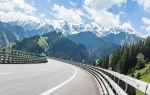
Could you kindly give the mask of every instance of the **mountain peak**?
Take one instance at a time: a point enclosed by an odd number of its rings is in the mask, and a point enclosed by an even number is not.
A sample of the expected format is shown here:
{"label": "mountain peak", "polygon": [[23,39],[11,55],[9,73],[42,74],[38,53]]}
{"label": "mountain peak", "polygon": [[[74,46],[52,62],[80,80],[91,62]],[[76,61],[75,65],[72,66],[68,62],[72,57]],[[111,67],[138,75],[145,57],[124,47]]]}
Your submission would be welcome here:
{"label": "mountain peak", "polygon": [[67,21],[57,20],[28,20],[20,21],[22,20],[18,20],[14,21],[9,21],[8,23],[12,25],[16,25],[21,26],[26,30],[30,30],[28,31],[34,30],[38,30],[42,29],[43,30],[42,33],[49,32],[49,31],[53,31],[62,32],[64,35],[69,36],[67,35],[77,34],[81,32],[86,32],[90,31],[91,32],[97,36],[100,37],[104,37],[110,34],[120,34],[118,33],[123,32],[129,34],[135,34],[135,31],[133,29],[122,27],[115,27],[111,28],[97,25],[93,24],[87,24],[83,23],[81,24],[77,24],[71,23]]}

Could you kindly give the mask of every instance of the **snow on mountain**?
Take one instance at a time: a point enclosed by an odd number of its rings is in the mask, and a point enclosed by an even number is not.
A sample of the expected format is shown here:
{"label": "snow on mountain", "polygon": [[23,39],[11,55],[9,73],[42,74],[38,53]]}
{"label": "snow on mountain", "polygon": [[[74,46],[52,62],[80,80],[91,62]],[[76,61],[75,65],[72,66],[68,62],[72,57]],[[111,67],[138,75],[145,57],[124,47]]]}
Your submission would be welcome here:
{"label": "snow on mountain", "polygon": [[122,31],[118,33],[116,33],[118,34],[110,33],[107,35],[100,38],[104,40],[105,40],[105,41],[113,43],[118,45],[122,45],[126,43],[131,44],[136,42],[140,40],[141,39],[143,39],[133,34],[130,34],[126,32]]}
{"label": "snow on mountain", "polygon": [[42,30],[43,33],[47,31],[47,32],[52,31],[62,32],[63,34],[68,35],[77,34],[77,33],[89,31],[92,32],[99,37],[102,37],[107,35],[111,33],[116,34],[120,33],[121,32],[126,32],[130,34],[134,34],[134,30],[126,28],[121,27],[117,27],[111,28],[97,25],[92,23],[93,24],[78,24],[70,23],[66,21],[54,20],[56,21],[52,20],[27,20],[23,21],[9,21],[10,24],[15,25],[19,25],[23,27],[24,27],[25,30]]}
{"label": "snow on mountain", "polygon": [[[92,23],[90,24],[78,24],[70,23],[66,21],[54,20],[28,20],[20,21],[22,20],[18,20],[14,21],[8,21],[6,22],[13,26],[21,26],[28,34],[28,36],[40,35],[51,31],[61,32],[65,35],[68,36],[73,34],[77,34],[83,32],[91,32],[96,35],[96,36],[101,38],[107,41],[117,44],[121,45],[125,43],[132,43],[136,41],[140,38],[139,37],[135,35],[135,30],[129,29],[131,28],[117,27],[111,28],[97,25],[97,24]],[[111,39],[117,39],[115,40],[111,41],[113,40]]]}

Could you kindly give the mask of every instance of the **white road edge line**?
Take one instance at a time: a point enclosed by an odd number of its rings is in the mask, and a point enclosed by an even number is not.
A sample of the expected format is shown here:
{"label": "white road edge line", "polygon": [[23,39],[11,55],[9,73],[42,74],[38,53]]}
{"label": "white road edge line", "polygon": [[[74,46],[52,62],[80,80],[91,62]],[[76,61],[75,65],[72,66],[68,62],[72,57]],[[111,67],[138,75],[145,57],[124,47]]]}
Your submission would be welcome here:
{"label": "white road edge line", "polygon": [[14,72],[6,72],[4,73],[0,73],[0,75],[11,74]]}
{"label": "white road edge line", "polygon": [[56,90],[60,88],[71,81],[71,80],[75,78],[78,72],[77,73],[77,69],[78,68],[74,67],[75,71],[73,75],[68,79],[64,82],[52,88],[45,92],[40,94],[41,95],[46,95],[50,94]]}

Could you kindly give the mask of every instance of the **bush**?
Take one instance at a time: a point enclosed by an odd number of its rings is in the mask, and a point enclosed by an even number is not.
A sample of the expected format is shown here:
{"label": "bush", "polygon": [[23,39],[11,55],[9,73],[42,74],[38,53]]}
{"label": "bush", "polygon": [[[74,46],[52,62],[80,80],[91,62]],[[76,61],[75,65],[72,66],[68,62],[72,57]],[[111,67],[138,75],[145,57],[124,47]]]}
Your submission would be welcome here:
{"label": "bush", "polygon": [[146,66],[142,63],[138,62],[136,65],[135,69],[139,70],[145,67]]}
{"label": "bush", "polygon": [[132,73],[131,76],[132,77],[134,78],[134,73]]}
{"label": "bush", "polygon": [[136,78],[139,79],[140,79],[141,74],[139,73],[141,72],[138,72]]}

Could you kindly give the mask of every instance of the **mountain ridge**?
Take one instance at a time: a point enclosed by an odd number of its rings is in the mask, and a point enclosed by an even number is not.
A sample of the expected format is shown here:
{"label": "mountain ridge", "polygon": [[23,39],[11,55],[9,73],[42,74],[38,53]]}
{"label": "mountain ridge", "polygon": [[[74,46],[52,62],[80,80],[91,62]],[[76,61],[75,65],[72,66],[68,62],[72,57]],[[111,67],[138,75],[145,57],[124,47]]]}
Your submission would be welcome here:
{"label": "mountain ridge", "polygon": [[[54,57],[60,58],[68,60],[72,60],[78,62],[82,62],[84,60],[85,63],[93,63],[91,62],[95,60],[94,59],[91,55],[90,57],[87,51],[85,46],[81,44],[78,44],[72,41],[67,38],[62,36],[62,33],[58,33],[54,31],[51,32],[49,32],[40,36],[36,35],[38,36],[29,37],[31,38],[26,38],[21,41],[17,41],[15,45],[14,44],[13,48],[19,50],[24,50],[28,52],[32,52],[40,54],[44,53],[49,56]],[[42,43],[40,42],[42,39]]]}
{"label": "mountain ridge", "polygon": [[[47,33],[51,31],[61,32],[64,36],[68,37],[72,35],[89,32],[91,32],[91,36],[93,34],[99,38],[109,43],[120,45],[121,45],[127,42],[128,43],[136,42],[136,41],[139,37],[134,34],[132,34],[133,32],[133,30],[120,27],[112,28],[105,27],[93,25],[87,24],[76,24],[70,23],[66,21],[62,21],[58,23],[59,22],[53,22],[39,21],[41,20],[37,21],[27,20],[29,21],[17,21],[5,22],[0,22],[6,26],[1,25],[2,28],[0,29],[2,37],[0,39],[4,39],[0,42],[0,45],[3,45],[9,43],[7,42],[12,42],[16,40],[21,40],[24,38],[33,37],[31,36],[40,35]],[[116,40],[114,43],[112,39],[116,37],[120,39],[116,39]],[[130,41],[127,41],[126,37],[128,37],[133,40]],[[12,37],[9,37],[9,34],[12,33]],[[121,33],[124,33],[119,37],[118,35]],[[6,27],[8,29],[3,29]],[[4,30],[9,30],[9,32],[7,31]],[[123,37],[121,36],[125,36],[125,38]],[[13,38],[10,40],[8,39]],[[109,36],[112,35],[114,36]],[[130,32],[132,33],[129,33]]]}
{"label": "mountain ridge", "polygon": [[60,30],[63,34],[70,35],[82,32],[89,31],[93,32],[95,34],[99,37],[100,37],[110,34],[108,33],[112,33],[116,34],[122,31],[127,32],[130,34],[134,34],[136,35],[134,30],[133,30],[129,28],[121,27],[123,26],[117,27],[113,27],[111,28],[98,25],[92,24],[83,23],[79,24],[70,23],[66,21],[61,21],[57,20],[55,21],[51,20],[53,21],[45,20],[28,20],[24,21],[5,21],[8,23],[12,25],[17,25],[21,26],[25,28],[25,30],[35,30],[43,27],[47,28],[45,27],[51,27],[49,28],[50,30],[48,31]]}
{"label": "mountain ridge", "polygon": [[106,41],[98,37],[94,34],[91,32],[82,32],[80,33],[68,36],[69,39],[77,43],[80,43],[86,46],[90,54],[95,56],[99,56],[103,57],[111,53],[115,48],[119,47],[119,45],[113,44]]}

